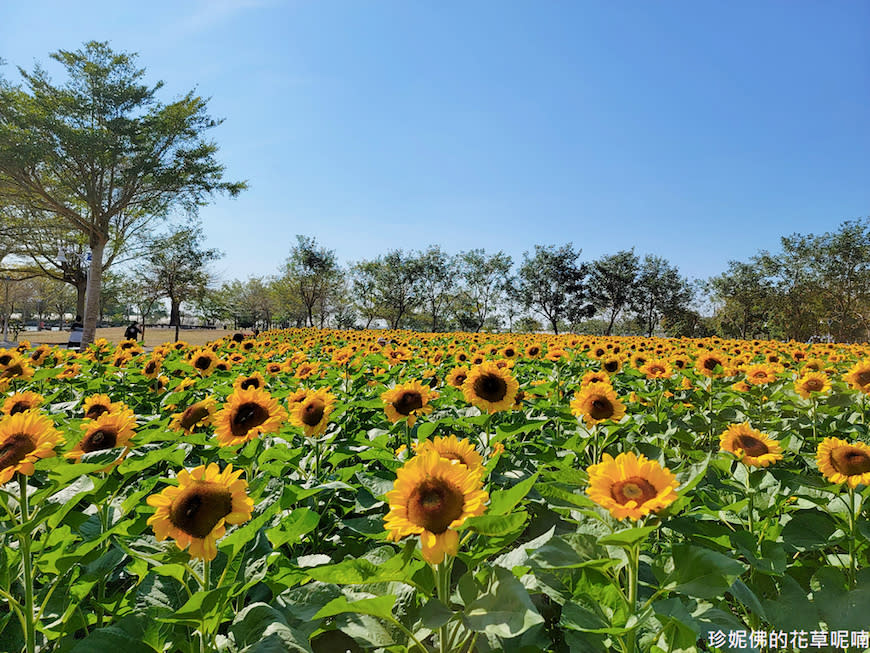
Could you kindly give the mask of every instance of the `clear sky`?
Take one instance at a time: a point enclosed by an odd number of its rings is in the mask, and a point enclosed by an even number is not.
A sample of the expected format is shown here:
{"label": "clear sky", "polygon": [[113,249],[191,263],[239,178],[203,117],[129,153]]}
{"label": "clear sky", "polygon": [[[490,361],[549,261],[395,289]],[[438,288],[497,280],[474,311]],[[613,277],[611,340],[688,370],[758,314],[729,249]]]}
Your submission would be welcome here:
{"label": "clear sky", "polygon": [[460,0],[187,0],[136,2],[0,1],[0,56],[8,62],[3,75],[16,80],[15,65],[30,69],[37,60],[62,77],[49,52],[78,48],[86,40],[109,40],[114,49],[138,52],[151,81],[164,80],[161,98],[168,102],[194,87],[208,98],[211,114],[226,121],[212,132],[230,180],[247,179],[251,188],[236,200],[220,199],[200,212],[210,244],[227,254],[217,267],[224,279],[273,274],[285,259],[297,233],[313,235],[346,262],[374,256],[391,248],[415,249],[438,243],[450,253],[476,247],[506,251],[517,259],[535,244],[575,243],[586,261],[625,248],[665,256],[692,279],[721,273],[729,259],[745,259],[761,248],[776,249],[782,234],[833,231],[843,220],[870,215],[870,3],[858,0],[653,2]]}

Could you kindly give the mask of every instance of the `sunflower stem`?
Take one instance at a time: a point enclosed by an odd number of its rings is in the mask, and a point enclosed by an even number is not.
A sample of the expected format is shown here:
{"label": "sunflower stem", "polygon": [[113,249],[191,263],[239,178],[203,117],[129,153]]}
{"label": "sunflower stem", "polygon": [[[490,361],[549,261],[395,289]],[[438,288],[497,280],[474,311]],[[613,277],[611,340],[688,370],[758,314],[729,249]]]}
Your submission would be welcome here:
{"label": "sunflower stem", "polygon": [[813,395],[812,400],[811,416],[812,434],[814,442],[817,440],[817,428],[816,421],[817,403],[817,399]]}
{"label": "sunflower stem", "polygon": [[[640,547],[638,543],[629,548],[628,573],[628,605],[630,614],[634,615],[636,613],[637,601],[638,577],[639,563],[639,553]],[[634,629],[627,633],[626,644],[627,653],[634,653],[636,640],[636,630]]]}
{"label": "sunflower stem", "polygon": [[412,447],[411,434],[411,430],[407,420],[406,419],[404,423],[405,435],[405,443],[407,450],[409,456],[411,456],[413,450]]}
{"label": "sunflower stem", "polygon": [[313,436],[314,440],[314,448],[315,470],[315,475],[314,477],[315,481],[319,481],[320,477],[320,441],[317,435]]}
{"label": "sunflower stem", "polygon": [[[203,560],[203,572],[201,587],[203,592],[208,592],[210,588],[211,566],[211,561],[207,558]],[[207,641],[209,637],[206,621],[207,620],[203,619],[200,630],[200,649],[201,653],[205,653],[209,650],[208,648]]]}
{"label": "sunflower stem", "polygon": [[854,589],[856,578],[855,545],[856,515],[855,512],[855,491],[850,485],[848,490],[849,496],[849,527],[850,531],[849,544],[849,557],[850,561],[849,574],[849,587]]}
{"label": "sunflower stem", "polygon": [[[449,609],[450,576],[453,558],[452,556],[447,555],[441,563],[433,566],[433,574],[436,586],[437,596],[438,600]],[[439,628],[439,649],[440,653],[450,653],[448,638],[448,629],[446,624]]]}
{"label": "sunflower stem", "polygon": [[707,407],[707,417],[709,426],[708,429],[708,441],[711,446],[714,442],[713,437],[714,426],[713,423],[712,404],[713,400],[712,385],[712,379],[709,379],[706,385],[708,398]]}
{"label": "sunflower stem", "polygon": [[484,442],[483,441],[485,452],[487,455],[490,451],[489,443],[490,439],[489,434],[491,425],[492,417],[492,413],[488,411],[487,416],[485,423]]}
{"label": "sunflower stem", "polygon": [[754,496],[750,481],[750,470],[748,465],[743,465],[746,473],[745,478],[745,485],[748,502],[748,529],[750,533],[754,535],[754,519],[753,515],[754,507]]}
{"label": "sunflower stem", "polygon": [[31,517],[28,502],[26,477],[19,473],[18,477],[19,485],[19,502],[22,531],[19,537],[23,569],[23,583],[25,595],[24,615],[25,629],[25,647],[26,653],[35,653],[35,630],[33,604],[33,585],[30,530],[25,527],[29,522]]}

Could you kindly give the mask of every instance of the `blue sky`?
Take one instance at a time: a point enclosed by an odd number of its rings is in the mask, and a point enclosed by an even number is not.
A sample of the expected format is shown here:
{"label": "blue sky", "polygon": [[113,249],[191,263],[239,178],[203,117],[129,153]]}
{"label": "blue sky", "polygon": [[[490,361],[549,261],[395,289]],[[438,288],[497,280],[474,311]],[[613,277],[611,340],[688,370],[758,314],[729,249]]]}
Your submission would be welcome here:
{"label": "blue sky", "polygon": [[230,180],[247,179],[251,189],[235,200],[221,198],[200,212],[210,243],[227,254],[217,267],[224,279],[273,274],[284,261],[297,233],[313,235],[346,262],[372,257],[391,248],[415,249],[438,243],[449,252],[478,247],[509,252],[517,260],[535,244],[574,243],[588,260],[626,248],[665,256],[691,278],[708,277],[763,248],[776,249],[781,235],[834,230],[842,220],[870,215],[870,39],[870,3],[855,1],[632,2],[228,0],[127,3],[94,1],[21,3],[1,0],[0,56],[8,62],[3,74],[15,80],[15,65],[30,69],[37,60],[61,76],[48,54],[58,49],[76,49],[86,40],[109,40],[116,50],[137,52],[150,80],[166,82],[160,97],[167,102],[194,87],[210,99],[210,112],[226,121],[212,132]]}

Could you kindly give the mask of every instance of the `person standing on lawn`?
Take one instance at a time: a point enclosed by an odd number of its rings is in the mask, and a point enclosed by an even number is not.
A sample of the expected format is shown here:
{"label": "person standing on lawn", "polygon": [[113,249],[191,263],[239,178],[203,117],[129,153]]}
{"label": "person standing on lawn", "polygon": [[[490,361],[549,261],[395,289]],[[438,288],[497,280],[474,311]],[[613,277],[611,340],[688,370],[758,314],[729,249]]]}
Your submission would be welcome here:
{"label": "person standing on lawn", "polygon": [[124,335],[124,339],[129,339],[136,340],[141,331],[138,326],[135,322],[131,322],[131,323],[126,329]]}

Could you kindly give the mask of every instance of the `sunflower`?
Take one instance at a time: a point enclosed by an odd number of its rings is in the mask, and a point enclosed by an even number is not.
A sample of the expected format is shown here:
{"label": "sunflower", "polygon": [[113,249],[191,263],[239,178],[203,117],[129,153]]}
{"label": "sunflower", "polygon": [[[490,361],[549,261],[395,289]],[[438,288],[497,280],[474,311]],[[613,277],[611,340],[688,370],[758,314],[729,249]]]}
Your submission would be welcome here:
{"label": "sunflower", "polygon": [[99,451],[123,447],[127,448],[130,440],[135,434],[135,415],[130,411],[103,413],[98,417],[81,425],[84,435],[74,449],[65,454],[65,458],[80,460],[84,454]]}
{"label": "sunflower", "polygon": [[817,449],[816,461],[819,469],[831,483],[847,483],[851,488],[855,488],[858,484],[870,485],[870,446],[862,442],[850,443],[836,437],[826,437],[819,445]]}
{"label": "sunflower", "polygon": [[580,381],[581,388],[591,384],[602,383],[610,385],[611,383],[609,374],[604,371],[589,371],[584,374]]}
{"label": "sunflower", "polygon": [[473,444],[467,439],[459,440],[454,434],[447,437],[437,437],[432,440],[424,440],[419,446],[417,450],[418,454],[431,449],[436,451],[441,457],[463,465],[473,470],[483,465],[483,460],[480,454],[476,450]]}
{"label": "sunflower", "polygon": [[9,357],[9,362],[4,366],[0,366],[0,380],[17,378],[20,379],[28,379],[33,376],[34,370],[25,359],[16,353],[12,353]]}
{"label": "sunflower", "polygon": [[629,518],[635,521],[647,515],[664,509],[678,498],[676,491],[678,484],[675,476],[666,468],[662,468],[658,462],[632,452],[620,453],[615,459],[610,454],[604,453],[602,462],[588,467],[589,485],[587,492],[591,499],[608,510],[615,519]]}
{"label": "sunflower", "polygon": [[3,418],[0,422],[0,486],[10,480],[16,472],[28,476],[34,474],[34,461],[55,456],[54,448],[65,440],[49,418],[35,411],[25,411]]}
{"label": "sunflower", "polygon": [[747,383],[754,385],[766,385],[776,380],[777,369],[772,364],[765,363],[747,366],[744,371],[746,376]]}
{"label": "sunflower", "polygon": [[508,368],[500,368],[494,363],[486,362],[471,369],[462,387],[465,400],[476,406],[482,411],[492,413],[512,409],[519,385]]}
{"label": "sunflower", "polygon": [[870,395],[870,360],[858,361],[843,378],[854,389],[859,390]]}
{"label": "sunflower", "polygon": [[301,380],[306,380],[316,374],[319,370],[319,363],[302,362],[296,369],[294,377]]}
{"label": "sunflower", "polygon": [[190,546],[190,556],[212,561],[217,555],[216,541],[226,533],[226,524],[238,525],[251,519],[253,508],[253,500],[247,496],[247,482],[240,478],[243,470],[234,471],[231,463],[222,472],[216,463],[211,463],[207,466],[203,465],[190,471],[182,470],[177,475],[178,485],[165,488],[162,492],[149,496],[145,501],[157,510],[146,522],[153,527],[157,542],[172,537],[181,550]]}
{"label": "sunflower", "polygon": [[291,404],[290,420],[292,424],[303,429],[304,436],[310,437],[321,435],[325,430],[335,403],[336,398],[324,388],[313,391],[306,391],[304,398]]}
{"label": "sunflower", "polygon": [[192,352],[189,358],[189,362],[202,377],[206,377],[213,373],[219,360],[213,351],[204,348]]}
{"label": "sunflower", "polygon": [[120,402],[113,402],[107,394],[97,394],[85,398],[82,409],[84,414],[84,419],[90,420],[95,419],[105,413],[114,412],[121,410],[128,409],[124,403]]}
{"label": "sunflower", "polygon": [[384,519],[389,540],[397,541],[409,535],[419,534],[423,558],[431,564],[441,564],[446,554],[457,555],[459,541],[458,533],[453,529],[463,524],[468,517],[483,515],[488,493],[482,489],[481,468],[470,469],[466,466],[441,457],[435,449],[429,449],[412,458],[398,470],[394,488],[386,494],[391,509]]}
{"label": "sunflower", "polygon": [[613,374],[619,371],[623,364],[623,357],[616,355],[609,355],[600,359],[601,363],[602,369],[609,374]]}
{"label": "sunflower", "polygon": [[195,403],[182,412],[173,415],[170,423],[169,428],[173,430],[189,434],[193,432],[196,428],[209,425],[216,410],[215,400],[210,397]]}
{"label": "sunflower", "polygon": [[795,390],[803,399],[810,399],[814,393],[828,393],[831,389],[831,384],[827,375],[821,372],[807,372],[795,381]]}
{"label": "sunflower", "polygon": [[227,402],[219,412],[214,415],[213,422],[216,426],[215,432],[220,446],[233,446],[252,440],[262,433],[270,433],[278,431],[287,417],[287,413],[269,393],[263,390],[253,388],[246,390],[236,390],[228,397]]}
{"label": "sunflower", "polygon": [[697,357],[695,365],[697,371],[703,375],[712,378],[718,378],[724,375],[724,369],[728,363],[728,356],[723,352],[707,351]]}
{"label": "sunflower", "polygon": [[67,362],[63,370],[55,378],[62,379],[69,379],[74,378],[80,374],[81,370],[81,366],[77,363],[71,362]]}
{"label": "sunflower", "polygon": [[253,388],[254,389],[261,389],[266,387],[266,380],[260,372],[255,372],[250,375],[237,377],[233,384],[233,388],[239,390],[237,389],[245,390]]}
{"label": "sunflower", "polygon": [[759,467],[766,467],[782,459],[781,447],[778,441],[772,439],[767,435],[750,427],[748,423],[730,425],[720,436],[720,450],[731,452],[747,465]]}
{"label": "sunflower", "polygon": [[406,418],[408,427],[412,427],[419,415],[431,413],[432,407],[429,402],[438,397],[438,393],[431,390],[428,386],[416,381],[412,381],[396,386],[380,395],[385,404],[384,410],[388,419],[394,423]]}
{"label": "sunflower", "polygon": [[34,365],[39,366],[43,365],[47,360],[51,352],[51,347],[48,345],[41,345],[32,351],[29,357],[30,362]]}
{"label": "sunflower", "polygon": [[147,378],[152,379],[158,376],[161,370],[163,360],[158,356],[152,356],[145,364],[142,369],[142,375]]}
{"label": "sunflower", "polygon": [[468,375],[469,369],[464,366],[456,366],[447,375],[446,382],[453,387],[461,389]]}
{"label": "sunflower", "polygon": [[570,404],[572,413],[578,417],[583,417],[586,422],[590,426],[609,419],[615,421],[621,420],[625,414],[625,406],[618,398],[610,384],[600,383],[595,383],[583,387]]}
{"label": "sunflower", "polygon": [[673,373],[672,369],[668,362],[662,359],[653,359],[648,361],[638,369],[649,379],[658,379],[671,377]]}
{"label": "sunflower", "polygon": [[287,397],[288,408],[292,411],[295,404],[300,402],[304,400],[308,394],[308,390],[304,388],[300,388],[290,393]]}
{"label": "sunflower", "polygon": [[10,415],[30,410],[37,409],[44,401],[43,395],[28,391],[16,393],[7,398],[0,409],[3,414]]}
{"label": "sunflower", "polygon": [[543,349],[541,345],[536,343],[531,343],[525,350],[525,357],[529,359],[536,359],[542,356],[543,352]]}

